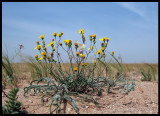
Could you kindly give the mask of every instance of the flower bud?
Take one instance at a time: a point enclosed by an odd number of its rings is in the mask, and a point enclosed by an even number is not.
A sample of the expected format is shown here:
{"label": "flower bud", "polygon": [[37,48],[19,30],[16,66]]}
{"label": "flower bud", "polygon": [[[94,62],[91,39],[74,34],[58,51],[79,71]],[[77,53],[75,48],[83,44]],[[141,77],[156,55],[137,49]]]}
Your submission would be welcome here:
{"label": "flower bud", "polygon": [[79,56],[79,52],[76,52],[76,55]]}
{"label": "flower bud", "polygon": [[75,73],[77,70],[77,68],[74,68]]}
{"label": "flower bud", "polygon": [[38,58],[38,55],[35,55],[35,58]]}

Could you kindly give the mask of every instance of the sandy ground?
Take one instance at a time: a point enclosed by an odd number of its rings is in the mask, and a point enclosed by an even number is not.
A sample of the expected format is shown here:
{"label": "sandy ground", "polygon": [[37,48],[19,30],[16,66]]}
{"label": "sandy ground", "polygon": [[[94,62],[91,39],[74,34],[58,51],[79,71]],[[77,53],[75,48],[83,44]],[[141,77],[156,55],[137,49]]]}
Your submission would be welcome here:
{"label": "sandy ground", "polygon": [[[74,97],[76,101],[79,108],[79,113],[82,114],[158,114],[158,83],[156,82],[144,82],[138,81],[140,82],[135,82],[136,86],[134,91],[132,91],[127,95],[123,97],[123,95],[121,92],[120,94],[118,90],[112,90],[113,93],[108,94],[105,88],[102,94],[100,97],[96,95],[93,96],[97,101],[99,104],[99,106],[95,106],[92,102],[82,101],[78,98]],[[41,105],[41,96],[37,96],[29,95],[28,93],[27,97],[22,96],[24,93],[23,88],[29,85],[28,81],[24,80],[21,80],[21,81],[18,85],[20,89],[18,93],[18,100],[22,102],[23,104],[22,108],[28,111],[29,114],[49,114],[49,107],[47,107],[47,105],[51,102],[46,103],[46,106]],[[66,109],[66,113],[69,114],[76,114],[76,113],[72,107],[68,104]],[[2,103],[4,106],[6,98],[2,93]],[[141,76],[136,76],[135,79],[140,80]],[[4,91],[8,93],[10,89],[6,88]],[[62,113],[64,112],[59,112]]]}

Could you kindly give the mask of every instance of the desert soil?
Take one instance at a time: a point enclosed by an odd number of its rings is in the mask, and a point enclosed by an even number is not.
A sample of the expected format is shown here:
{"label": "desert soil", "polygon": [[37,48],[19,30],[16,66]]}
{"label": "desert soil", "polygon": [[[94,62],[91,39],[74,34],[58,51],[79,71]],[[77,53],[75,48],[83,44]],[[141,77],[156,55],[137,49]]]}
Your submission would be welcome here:
{"label": "desert soil", "polygon": [[[112,93],[107,93],[107,90],[104,88],[101,96],[94,95],[93,97],[96,99],[100,106],[96,106],[93,102],[82,101],[78,98],[74,97],[77,103],[79,109],[79,113],[82,114],[158,114],[158,82],[144,82],[140,81],[140,76],[133,77],[139,82],[135,81],[136,87],[135,85],[135,90],[130,92],[128,95],[122,96],[124,95],[117,90],[112,90]],[[44,107],[41,103],[41,96],[36,96],[27,94],[25,98],[23,95],[24,93],[23,88],[27,86],[29,86],[29,82],[25,80],[21,80],[21,81],[18,85],[20,90],[19,91],[17,95],[18,95],[18,101],[22,102],[23,106],[21,107],[24,109],[30,114],[49,114],[49,107],[46,106],[51,102],[46,102],[45,106]],[[76,114],[76,113],[70,104],[68,104],[66,110],[66,114]],[[6,98],[2,93],[2,103],[4,106]],[[9,87],[4,90],[7,94],[10,90]],[[64,112],[59,112],[62,113]]]}

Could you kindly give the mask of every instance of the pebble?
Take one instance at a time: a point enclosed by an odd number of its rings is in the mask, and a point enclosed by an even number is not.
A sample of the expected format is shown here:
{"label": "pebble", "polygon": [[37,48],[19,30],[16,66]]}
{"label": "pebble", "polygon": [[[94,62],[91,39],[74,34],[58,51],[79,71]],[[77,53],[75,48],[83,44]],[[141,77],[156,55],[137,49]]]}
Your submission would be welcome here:
{"label": "pebble", "polygon": [[111,108],[109,107],[111,106],[106,106],[107,109]]}
{"label": "pebble", "polygon": [[95,106],[95,104],[93,103],[89,103],[89,107],[91,107],[91,108]]}
{"label": "pebble", "polygon": [[89,106],[86,106],[86,108],[89,108]]}
{"label": "pebble", "polygon": [[30,96],[35,96],[35,94],[34,93],[30,93]]}
{"label": "pebble", "polygon": [[31,100],[27,100],[31,103],[33,103],[33,101]]}
{"label": "pebble", "polygon": [[44,98],[43,101],[46,102],[48,101],[48,98]]}
{"label": "pebble", "polygon": [[95,100],[100,100],[100,97],[96,97]]}
{"label": "pebble", "polygon": [[72,109],[73,108],[68,108],[69,113]]}
{"label": "pebble", "polygon": [[83,104],[82,103],[81,108],[85,108],[87,107]]}

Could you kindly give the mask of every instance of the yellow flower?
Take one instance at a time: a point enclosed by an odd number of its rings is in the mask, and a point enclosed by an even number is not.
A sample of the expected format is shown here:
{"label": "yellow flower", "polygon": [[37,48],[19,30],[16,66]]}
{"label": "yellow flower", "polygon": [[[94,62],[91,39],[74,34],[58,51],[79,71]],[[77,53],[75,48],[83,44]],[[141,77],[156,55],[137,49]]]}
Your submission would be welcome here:
{"label": "yellow flower", "polygon": [[49,59],[49,56],[46,57]]}
{"label": "yellow flower", "polygon": [[58,43],[60,44],[61,47],[62,45],[62,43]]}
{"label": "yellow flower", "polygon": [[94,64],[96,64],[96,61],[94,61]]}
{"label": "yellow flower", "polygon": [[85,66],[87,66],[87,63],[85,63]]}
{"label": "yellow flower", "polygon": [[46,34],[42,35],[39,37],[37,37],[43,40],[45,35]]}
{"label": "yellow flower", "polygon": [[37,49],[40,50],[41,49],[41,45],[37,45],[37,47],[33,49]]}
{"label": "yellow flower", "polygon": [[114,51],[112,51],[112,55],[114,55]]}
{"label": "yellow flower", "polygon": [[77,68],[74,68],[74,71],[77,71]]}
{"label": "yellow flower", "polygon": [[40,62],[42,58],[38,58],[38,59]]}
{"label": "yellow flower", "polygon": [[42,52],[41,55],[45,56],[47,54],[44,52]]}
{"label": "yellow flower", "polygon": [[51,43],[47,45],[47,47],[51,45],[52,47],[54,45],[54,41],[51,41],[53,42],[49,42]]}
{"label": "yellow flower", "polygon": [[104,51],[105,47],[102,47],[101,50]]}
{"label": "yellow flower", "polygon": [[43,47],[43,50],[46,50],[46,47]]}
{"label": "yellow flower", "polygon": [[76,55],[79,55],[79,52],[76,52]]}
{"label": "yellow flower", "polygon": [[41,61],[44,57],[43,55],[40,59],[39,57],[39,61]]}
{"label": "yellow flower", "polygon": [[87,49],[90,50],[90,49],[93,50],[94,46],[92,46],[89,48]]}
{"label": "yellow flower", "polygon": [[69,43],[73,42],[71,41],[73,40],[69,40]]}
{"label": "yellow flower", "polygon": [[109,38],[104,37],[98,40],[101,41],[105,41],[103,42],[108,41],[111,39]]}
{"label": "yellow flower", "polygon": [[90,35],[89,38],[92,38],[92,35]]}
{"label": "yellow flower", "polygon": [[64,42],[67,46],[68,45],[70,40],[64,40]]}
{"label": "yellow flower", "polygon": [[77,33],[79,33],[83,35],[84,33],[84,29],[80,29]]}
{"label": "yellow flower", "polygon": [[86,65],[84,64],[86,63],[82,63],[82,66]]}
{"label": "yellow flower", "polygon": [[38,41],[35,43],[39,44],[39,41]]}
{"label": "yellow flower", "polygon": [[96,53],[101,54],[101,51],[100,50]]}
{"label": "yellow flower", "polygon": [[57,35],[60,37],[63,35],[59,34]]}
{"label": "yellow flower", "polygon": [[80,54],[80,57],[84,58],[85,56],[85,54]]}
{"label": "yellow flower", "polygon": [[101,54],[101,50],[99,50],[94,54],[98,54],[96,53]]}
{"label": "yellow flower", "polygon": [[55,51],[55,48],[53,48],[53,51]]}
{"label": "yellow flower", "polygon": [[53,53],[51,51],[50,55],[53,56]]}
{"label": "yellow flower", "polygon": [[76,42],[73,44],[76,46],[79,44]]}
{"label": "yellow flower", "polygon": [[51,35],[56,36],[58,34],[55,32]]}
{"label": "yellow flower", "polygon": [[35,58],[38,58],[38,55],[35,55]]}
{"label": "yellow flower", "polygon": [[95,38],[96,36],[96,34],[93,34],[92,37]]}
{"label": "yellow flower", "polygon": [[42,55],[41,58],[38,59],[41,60],[45,57],[43,56],[46,56],[46,54],[47,53],[43,52],[39,55]]}

